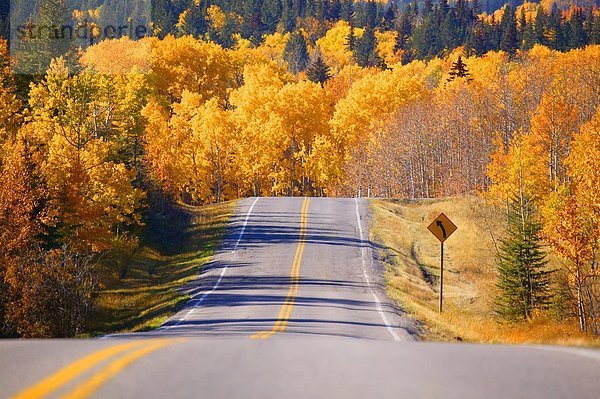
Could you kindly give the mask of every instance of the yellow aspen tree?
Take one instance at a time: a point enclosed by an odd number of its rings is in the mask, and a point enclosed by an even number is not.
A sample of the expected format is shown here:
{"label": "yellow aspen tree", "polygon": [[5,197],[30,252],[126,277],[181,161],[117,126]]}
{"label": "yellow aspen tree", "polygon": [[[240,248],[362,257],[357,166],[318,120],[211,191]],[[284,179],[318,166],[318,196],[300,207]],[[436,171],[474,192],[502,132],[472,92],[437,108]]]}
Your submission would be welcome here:
{"label": "yellow aspen tree", "polygon": [[198,157],[196,166],[201,167],[204,183],[204,190],[200,189],[196,194],[203,198],[205,203],[207,198],[212,202],[219,202],[237,197],[237,190],[235,182],[234,165],[236,158],[237,127],[230,111],[224,109],[214,97],[203,105],[191,122],[191,136],[188,145],[194,149],[194,154]]}
{"label": "yellow aspen tree", "polygon": [[543,95],[541,102],[531,120],[531,132],[533,141],[537,145],[544,151],[548,177],[554,189],[566,182],[567,178],[565,160],[568,155],[571,138],[573,133],[577,129],[578,112],[576,107],[566,97],[563,92],[559,92],[550,90]]}
{"label": "yellow aspen tree", "polygon": [[140,215],[136,212],[143,195],[141,191],[133,187],[132,183],[135,177],[135,171],[128,169],[124,164],[112,161],[110,141],[114,134],[112,129],[113,109],[110,105],[112,100],[107,97],[111,91],[105,80],[110,78],[85,72],[71,77],[68,68],[62,58],[52,62],[44,81],[31,88],[30,105],[32,112],[31,122],[24,128],[23,133],[36,140],[44,146],[43,174],[48,186],[52,204],[56,209],[60,219],[55,227],[59,240],[69,243],[74,250],[99,252],[111,248],[112,241],[119,238],[119,227],[134,225],[140,223]]}

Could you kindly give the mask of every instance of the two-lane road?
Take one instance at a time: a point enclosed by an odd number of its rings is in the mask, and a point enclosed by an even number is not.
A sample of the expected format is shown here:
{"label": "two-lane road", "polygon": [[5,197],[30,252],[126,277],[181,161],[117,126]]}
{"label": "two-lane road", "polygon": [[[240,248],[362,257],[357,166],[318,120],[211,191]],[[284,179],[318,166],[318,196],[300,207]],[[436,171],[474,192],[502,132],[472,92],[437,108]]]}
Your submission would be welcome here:
{"label": "two-lane road", "polygon": [[223,247],[195,283],[186,288],[193,297],[187,306],[155,332],[120,335],[91,340],[30,341],[0,341],[0,397],[40,398],[44,397],[97,398],[518,398],[600,398],[600,356],[597,351],[544,347],[520,347],[454,344],[436,344],[417,342],[415,324],[386,298],[381,271],[373,260],[372,245],[368,242],[367,202],[353,199],[260,198],[242,201],[232,221]]}
{"label": "two-lane road", "polygon": [[401,318],[396,307],[386,299],[380,273],[375,269],[370,245],[364,238],[364,202],[351,199],[332,200],[319,198],[302,198],[286,199],[265,198],[248,200],[240,207],[236,223],[222,250],[191,290],[194,297],[187,306],[154,334],[193,336],[233,336],[266,339],[278,334],[339,336],[388,340],[414,340],[415,331],[409,320]]}

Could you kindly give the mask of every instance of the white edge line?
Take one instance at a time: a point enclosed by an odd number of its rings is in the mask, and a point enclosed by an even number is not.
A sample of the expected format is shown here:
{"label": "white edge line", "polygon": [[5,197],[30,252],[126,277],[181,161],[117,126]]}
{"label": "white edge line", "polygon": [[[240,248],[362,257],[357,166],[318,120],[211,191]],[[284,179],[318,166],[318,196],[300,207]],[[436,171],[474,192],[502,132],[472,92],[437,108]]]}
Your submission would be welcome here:
{"label": "white edge line", "polygon": [[600,360],[600,351],[593,349],[582,348],[572,347],[574,348],[566,347],[561,347],[559,346],[555,347],[540,345],[529,345],[529,347],[540,350],[545,351],[551,352],[562,353],[599,360]]}
{"label": "white edge line", "polygon": [[[380,300],[377,296],[371,284],[370,280],[366,271],[366,250],[364,246],[365,245],[361,245],[361,255],[362,267],[363,275],[368,285],[372,292],[373,297],[376,303],[376,308],[382,319],[387,329],[394,339],[396,341],[400,341],[400,338],[393,329],[390,323],[383,310],[382,304]],[[361,244],[365,242],[364,238],[364,234],[362,226],[361,221],[359,210],[359,203],[357,198],[355,198],[356,210],[356,215],[360,236]]]}
{"label": "white edge line", "polygon": [[[187,320],[190,315],[207,297],[216,291],[219,287],[227,271],[229,266],[225,266],[222,271],[219,278],[213,288],[209,291],[205,293],[198,299],[191,299],[187,304],[194,304],[185,315],[184,317],[177,321],[177,323],[167,326],[162,326],[158,329],[170,329],[179,326],[183,322]],[[232,253],[236,252],[246,230],[249,219],[256,204],[260,198],[256,198],[249,209],[247,213],[238,238],[233,250]]]}

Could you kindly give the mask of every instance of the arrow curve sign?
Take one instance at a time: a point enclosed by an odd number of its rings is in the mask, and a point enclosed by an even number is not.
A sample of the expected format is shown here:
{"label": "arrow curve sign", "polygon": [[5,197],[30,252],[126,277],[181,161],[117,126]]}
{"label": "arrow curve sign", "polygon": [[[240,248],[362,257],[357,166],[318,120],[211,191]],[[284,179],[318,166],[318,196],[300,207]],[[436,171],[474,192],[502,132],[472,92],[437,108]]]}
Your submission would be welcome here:
{"label": "arrow curve sign", "polygon": [[442,243],[448,239],[457,229],[457,227],[446,215],[442,213],[428,226],[429,231]]}

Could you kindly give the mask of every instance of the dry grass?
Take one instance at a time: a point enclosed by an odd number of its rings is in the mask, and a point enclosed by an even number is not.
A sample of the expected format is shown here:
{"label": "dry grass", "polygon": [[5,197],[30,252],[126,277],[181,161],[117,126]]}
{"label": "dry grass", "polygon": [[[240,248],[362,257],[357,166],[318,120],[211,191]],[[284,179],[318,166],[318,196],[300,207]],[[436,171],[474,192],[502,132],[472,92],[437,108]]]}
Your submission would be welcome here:
{"label": "dry grass", "polygon": [[[482,200],[474,197],[461,197],[436,200],[373,200],[371,206],[373,218],[371,229],[371,239],[382,246],[380,255],[386,267],[386,278],[388,294],[416,318],[424,323],[425,329],[424,339],[447,341],[458,339],[471,342],[504,343],[536,343],[582,345],[600,345],[600,341],[580,332],[574,320],[559,322],[546,315],[541,315],[533,321],[519,325],[502,324],[493,315],[493,302],[496,295],[495,241],[503,230],[505,216],[498,210],[486,205]],[[443,211],[459,228],[445,244],[444,303],[444,314],[438,314],[438,291],[440,244],[426,228]]]}
{"label": "dry grass", "polygon": [[214,250],[221,240],[226,225],[235,207],[234,201],[223,204],[196,208],[188,207],[180,207],[175,210],[174,216],[166,217],[159,226],[146,234],[143,245],[134,256],[126,261],[126,277],[118,276],[122,272],[108,266],[104,272],[103,288],[98,294],[96,300],[97,309],[89,321],[87,330],[92,335],[120,332],[146,331],[157,328],[186,303],[189,298],[178,290],[196,278],[200,270],[211,258]]}

